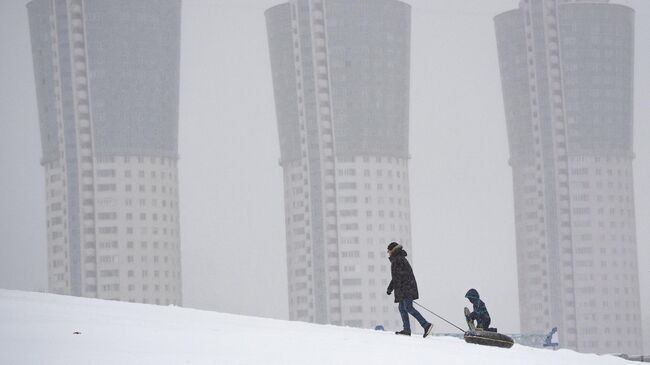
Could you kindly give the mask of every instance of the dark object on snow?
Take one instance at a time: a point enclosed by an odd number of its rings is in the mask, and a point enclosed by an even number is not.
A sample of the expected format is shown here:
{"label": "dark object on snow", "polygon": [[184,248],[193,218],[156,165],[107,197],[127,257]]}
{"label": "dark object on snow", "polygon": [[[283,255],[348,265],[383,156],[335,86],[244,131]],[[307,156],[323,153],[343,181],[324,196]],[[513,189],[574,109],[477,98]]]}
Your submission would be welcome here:
{"label": "dark object on snow", "polygon": [[510,348],[514,345],[514,340],[510,337],[506,335],[495,332],[489,331],[485,331],[477,329],[477,330],[465,332],[464,337],[465,341],[468,343],[506,348]]}
{"label": "dark object on snow", "polygon": [[413,300],[418,299],[418,293],[417,284],[411,266],[406,258],[407,254],[405,250],[396,242],[391,242],[387,247],[389,259],[391,263],[391,281],[386,291],[389,296],[394,291],[395,302],[399,304],[399,310],[403,325],[404,332],[410,333],[410,324],[409,315],[415,317],[420,324],[425,330],[424,338],[428,335],[431,329],[426,326],[429,324],[426,320],[413,306]]}
{"label": "dark object on snow", "polygon": [[394,333],[397,335],[400,335],[411,336],[411,332],[406,330],[402,330]]}
{"label": "dark object on snow", "polygon": [[464,337],[465,341],[469,343],[506,348],[512,347],[514,343],[513,339],[506,335],[498,333],[496,328],[491,328],[484,330],[475,327],[472,319],[470,319],[468,308],[464,308],[466,318],[469,329],[469,331],[465,332]]}
{"label": "dark object on snow", "polygon": [[374,329],[377,331],[384,331],[385,329],[383,325],[376,325]]}
{"label": "dark object on snow", "polygon": [[432,332],[433,328],[433,324],[429,323],[427,323],[424,327],[424,331],[423,338],[425,338]]}
{"label": "dark object on snow", "polygon": [[465,298],[466,298],[472,303],[474,311],[465,315],[468,316],[468,320],[476,320],[477,322],[476,327],[482,329],[489,330],[491,319],[484,302],[480,298],[479,294],[477,290],[472,288],[465,294]]}
{"label": "dark object on snow", "polygon": [[73,334],[78,335],[82,333],[78,331],[74,331],[76,332],[73,332]]}
{"label": "dark object on snow", "polygon": [[389,259],[391,263],[391,273],[392,279],[387,289],[387,294],[391,294],[394,289],[395,295],[394,303],[399,303],[406,299],[414,300],[419,298],[417,283],[410,265],[406,258],[407,254],[405,250],[403,250],[401,245],[397,244],[396,242],[392,242],[388,247],[388,251],[390,255]]}

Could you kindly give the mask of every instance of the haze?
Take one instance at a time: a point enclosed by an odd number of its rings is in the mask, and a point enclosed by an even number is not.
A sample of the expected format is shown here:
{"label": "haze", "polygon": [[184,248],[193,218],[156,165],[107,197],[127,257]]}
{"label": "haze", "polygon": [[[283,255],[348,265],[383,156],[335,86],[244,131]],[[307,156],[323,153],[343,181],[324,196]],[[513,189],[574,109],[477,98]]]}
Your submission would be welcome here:
{"label": "haze", "polygon": [[[181,234],[184,306],[232,313],[288,319],[282,172],[278,164],[279,150],[264,11],[282,0],[183,0],[182,18],[179,159]],[[410,156],[413,262],[420,289],[420,303],[459,323],[466,289],[476,287],[486,299],[495,325],[505,332],[519,332],[512,184],[493,19],[498,13],[518,7],[518,0],[409,0],[412,6]],[[0,164],[4,175],[0,182],[0,288],[47,291],[44,175],[39,163],[41,152],[27,14],[24,0],[13,0],[0,3]],[[650,97],[650,1],[631,0],[624,3],[636,9],[635,112],[635,193],[642,308],[650,304],[650,246]],[[485,267],[491,275],[475,276],[476,267]],[[453,330],[438,321],[436,331]],[[644,312],[644,322],[649,323],[650,313]]]}

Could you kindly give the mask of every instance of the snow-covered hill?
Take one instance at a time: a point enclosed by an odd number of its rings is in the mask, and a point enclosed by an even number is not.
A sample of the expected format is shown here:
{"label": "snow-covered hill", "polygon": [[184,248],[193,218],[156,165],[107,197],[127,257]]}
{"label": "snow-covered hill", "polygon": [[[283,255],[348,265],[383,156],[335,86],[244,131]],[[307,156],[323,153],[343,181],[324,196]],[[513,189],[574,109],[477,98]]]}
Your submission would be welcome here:
{"label": "snow-covered hill", "polygon": [[624,360],[610,356],[582,354],[566,350],[555,351],[535,349],[517,345],[510,349],[493,348],[467,344],[459,339],[447,337],[402,337],[386,332],[249,317],[180,308],[116,302],[37,293],[0,290],[0,364],[265,364],[428,364],[535,365],[630,364]]}

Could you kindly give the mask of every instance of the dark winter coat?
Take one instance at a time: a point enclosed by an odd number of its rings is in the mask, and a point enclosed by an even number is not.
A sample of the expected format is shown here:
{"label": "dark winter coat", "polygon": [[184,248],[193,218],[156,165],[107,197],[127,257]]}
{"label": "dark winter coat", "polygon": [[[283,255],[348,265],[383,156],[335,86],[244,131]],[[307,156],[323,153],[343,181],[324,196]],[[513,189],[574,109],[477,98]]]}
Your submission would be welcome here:
{"label": "dark winter coat", "polygon": [[389,258],[391,265],[391,273],[392,279],[388,287],[387,292],[389,293],[394,290],[395,296],[395,302],[398,303],[406,299],[414,300],[419,298],[418,293],[417,283],[410,265],[406,258],[407,254],[400,245],[393,249]]}
{"label": "dark winter coat", "polygon": [[472,303],[474,311],[469,315],[470,319],[483,320],[489,320],[490,317],[484,302],[480,298],[479,293],[475,289],[471,289],[466,293],[465,297]]}

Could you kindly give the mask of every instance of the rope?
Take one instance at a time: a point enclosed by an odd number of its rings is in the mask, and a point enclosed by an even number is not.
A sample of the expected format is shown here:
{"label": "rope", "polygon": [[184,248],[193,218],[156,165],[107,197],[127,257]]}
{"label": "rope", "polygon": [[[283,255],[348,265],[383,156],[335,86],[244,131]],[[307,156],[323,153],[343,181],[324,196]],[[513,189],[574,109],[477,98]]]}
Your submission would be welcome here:
{"label": "rope", "polygon": [[415,304],[434,315],[447,323],[451,325],[459,330],[463,333],[467,332],[466,331],[454,324],[425,307],[414,301]]}

